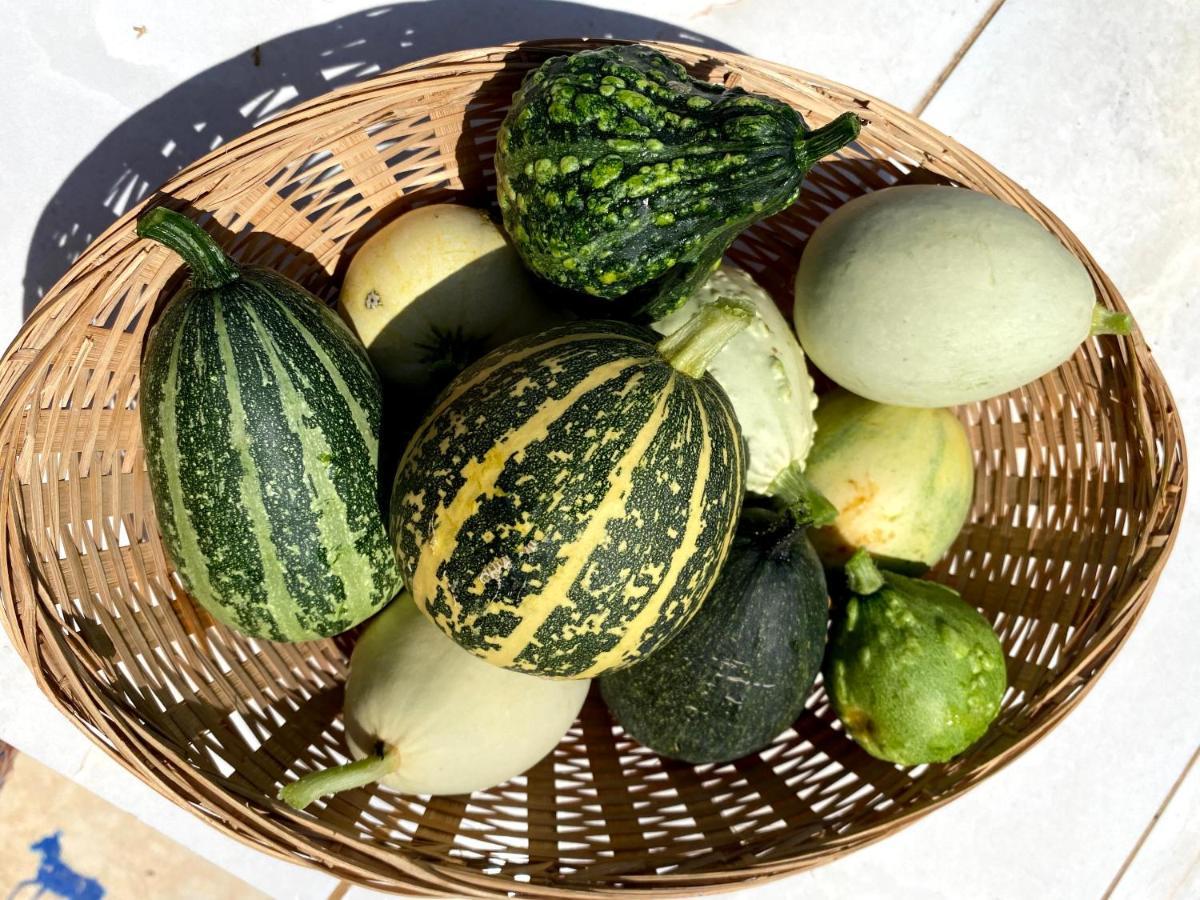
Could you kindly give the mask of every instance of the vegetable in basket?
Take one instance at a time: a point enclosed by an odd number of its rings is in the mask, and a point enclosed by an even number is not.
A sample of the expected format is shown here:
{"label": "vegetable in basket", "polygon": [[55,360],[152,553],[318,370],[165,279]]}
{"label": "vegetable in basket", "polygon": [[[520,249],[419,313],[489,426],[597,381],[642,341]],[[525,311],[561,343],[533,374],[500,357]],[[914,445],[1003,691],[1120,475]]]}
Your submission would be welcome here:
{"label": "vegetable in basket", "polygon": [[989,196],[962,188],[907,184],[860,196],[836,210],[815,230],[804,251],[795,281],[794,322],[800,341],[814,364],[842,387],[877,402],[904,406],[947,407],[997,396],[1037,379],[1067,360],[1089,335],[1130,333],[1131,317],[1097,305],[1090,276],[1082,263],[1032,216]]}
{"label": "vegetable in basket", "polygon": [[588,681],[551,681],[491,666],[458,647],[422,616],[405,591],[372,621],[354,648],[343,706],[347,740],[354,762],[310,773],[281,789],[279,799],[300,810],[320,797],[376,782],[407,793],[439,795],[467,793],[492,787],[526,771],[552,750],[575,720],[589,689]]}
{"label": "vegetable in basket", "polygon": [[438,204],[410,210],[372,235],[352,257],[339,296],[339,308],[363,343],[385,383],[431,400],[446,383],[482,354],[514,338],[563,323],[563,312],[539,298],[530,276],[500,230],[482,211],[449,204]]}
{"label": "vegetable in basket", "polygon": [[872,756],[903,765],[946,762],[981,738],[999,711],[1006,684],[1005,656],[999,641],[986,619],[949,587],[877,569],[866,550],[858,550],[845,567],[850,597],[835,606],[824,668],[826,686],[834,708],[847,733]]}
{"label": "vegetable in basket", "polygon": [[678,634],[648,658],[598,679],[605,701],[628,734],[660,754],[693,763],[725,762],[762,749],[801,714],[821,665],[829,616],[824,569],[805,535],[806,522],[765,502],[747,502],[721,574],[696,616]]}
{"label": "vegetable in basket", "polygon": [[847,112],[814,132],[794,109],[779,100],[693,79],[684,68],[653,49],[637,44],[606,47],[551,59],[527,76],[499,130],[496,158],[497,194],[505,227],[526,264],[540,276],[571,289],[612,301],[640,288],[636,301],[651,319],[670,313],[707,278],[735,237],[753,223],[785,208],[797,197],[803,177],[818,160],[852,142],[860,130],[860,119]]}
{"label": "vegetable in basket", "polygon": [[728,549],[743,497],[745,462],[739,426],[725,393],[705,369],[713,354],[751,321],[753,312],[731,300],[706,306],[678,330],[656,342],[653,332],[615,321],[577,322],[511,343],[485,356],[451,383],[406,450],[397,473],[391,504],[391,531],[405,579],[422,611],[462,646],[496,665],[553,677],[587,678],[621,667],[654,650],[682,627],[707,595]]}
{"label": "vegetable in basket", "polygon": [[727,393],[740,424],[747,451],[747,491],[778,498],[789,505],[821,503],[804,479],[804,466],[814,439],[817,398],[806,367],[804,354],[787,322],[768,293],[756,283],[750,275],[730,262],[724,262],[691,297],[672,313],[651,325],[662,334],[670,333],[701,308],[725,298],[735,298],[751,306],[756,316],[747,328],[732,338],[713,358],[707,369]]}
{"label": "vegetable in basket", "polygon": [[160,207],[145,213],[136,223],[139,235],[162,243],[183,257],[191,276],[150,331],[140,372],[140,413],[147,465],[162,538],[187,590],[219,621],[243,633],[272,640],[297,641],[339,634],[370,616],[395,595],[400,579],[377,501],[380,386],[361,345],[337,315],[304,289],[276,272],[234,263],[202,228],[182,214]]}
{"label": "vegetable in basket", "polygon": [[843,391],[823,395],[816,416],[818,430],[806,471],[807,478],[839,511],[833,522],[810,533],[813,543],[825,566],[842,566],[857,548],[867,549],[885,567],[916,575],[941,559],[958,535],[970,510],[974,480],[973,455],[964,425],[948,410],[911,408],[879,404]]}

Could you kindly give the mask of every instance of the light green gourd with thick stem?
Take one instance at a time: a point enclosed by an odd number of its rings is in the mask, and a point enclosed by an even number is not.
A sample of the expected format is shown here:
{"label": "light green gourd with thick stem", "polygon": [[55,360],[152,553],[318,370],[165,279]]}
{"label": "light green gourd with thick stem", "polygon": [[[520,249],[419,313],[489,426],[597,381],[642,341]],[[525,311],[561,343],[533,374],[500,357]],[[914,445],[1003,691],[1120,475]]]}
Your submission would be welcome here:
{"label": "light green gourd with thick stem", "polygon": [[824,668],[825,683],[833,706],[847,733],[872,756],[903,765],[946,762],[979,740],[998,714],[1007,682],[1004,651],[986,619],[949,587],[880,570],[865,550],[858,550],[846,564],[845,573],[849,596],[835,604]]}

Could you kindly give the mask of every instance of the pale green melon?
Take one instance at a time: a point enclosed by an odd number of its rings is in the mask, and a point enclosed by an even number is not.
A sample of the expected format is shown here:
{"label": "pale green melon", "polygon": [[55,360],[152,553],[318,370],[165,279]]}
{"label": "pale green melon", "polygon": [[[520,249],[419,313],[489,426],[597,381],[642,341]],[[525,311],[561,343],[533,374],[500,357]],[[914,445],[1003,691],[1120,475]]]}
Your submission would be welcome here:
{"label": "pale green melon", "polygon": [[841,386],[878,402],[915,407],[951,406],[997,396],[1039,378],[1068,359],[1089,333],[1129,333],[1129,317],[1097,308],[1091,278],[1081,262],[1033,217],[990,196],[960,188],[911,184],[860,196],[837,210],[819,226],[806,246],[795,282],[794,322],[800,341],[813,363]]}

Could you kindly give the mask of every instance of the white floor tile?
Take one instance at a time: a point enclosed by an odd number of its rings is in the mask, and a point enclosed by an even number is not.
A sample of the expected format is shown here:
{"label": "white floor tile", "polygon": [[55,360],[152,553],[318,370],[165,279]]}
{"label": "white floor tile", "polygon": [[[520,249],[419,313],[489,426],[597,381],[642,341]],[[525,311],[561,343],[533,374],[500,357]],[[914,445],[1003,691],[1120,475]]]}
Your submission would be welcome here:
{"label": "white floor tile", "polygon": [[1200,763],[1194,762],[1127,871],[1123,874],[1112,895],[1113,900],[1142,900],[1147,897],[1162,900],[1186,900],[1200,896]]}
{"label": "white floor tile", "polygon": [[[821,3],[805,0],[669,0],[655,5],[655,14],[699,33],[714,36],[748,54],[782,63],[853,86],[903,108],[911,108],[918,102],[986,12],[992,0],[942,0],[884,3],[860,2]],[[602,5],[629,8],[629,0],[606,0]]]}

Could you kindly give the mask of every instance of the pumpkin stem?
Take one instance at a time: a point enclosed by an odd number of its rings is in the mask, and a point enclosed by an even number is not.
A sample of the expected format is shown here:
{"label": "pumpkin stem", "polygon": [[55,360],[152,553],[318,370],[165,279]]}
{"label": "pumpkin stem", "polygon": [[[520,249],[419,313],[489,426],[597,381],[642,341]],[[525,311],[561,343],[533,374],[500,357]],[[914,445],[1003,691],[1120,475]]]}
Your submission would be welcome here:
{"label": "pumpkin stem", "polygon": [[1093,310],[1092,321],[1090,332],[1090,336],[1107,335],[1130,335],[1133,324],[1133,319],[1129,314],[1110,310],[1097,303]]}
{"label": "pumpkin stem", "polygon": [[156,207],[139,217],[136,226],[138,236],[159,242],[181,256],[191,272],[193,284],[199,288],[208,289],[216,288],[239,277],[238,267],[221,249],[212,236],[188,217],[164,207]]}
{"label": "pumpkin stem", "polygon": [[839,511],[804,475],[802,462],[794,461],[777,475],[768,488],[768,493],[786,506],[799,526],[818,528],[832,524],[837,517]]}
{"label": "pumpkin stem", "polygon": [[801,167],[806,170],[822,158],[844,147],[856,139],[861,130],[862,122],[854,113],[846,112],[820,128],[798,135],[796,139],[796,149]]}
{"label": "pumpkin stem", "polygon": [[868,551],[859,547],[846,563],[844,570],[849,588],[854,594],[862,596],[870,595],[881,588],[884,584],[884,580]]}
{"label": "pumpkin stem", "polygon": [[681,327],[657,343],[658,352],[679,372],[693,378],[701,378],[714,358],[733,337],[753,321],[756,314],[750,305],[738,299],[720,297],[715,302],[705,305],[688,319]]}
{"label": "pumpkin stem", "polygon": [[319,798],[374,783],[397,769],[400,761],[399,755],[394,749],[383,752],[381,746],[381,752],[346,764],[312,772],[285,786],[278,793],[278,798],[296,810],[302,810]]}

